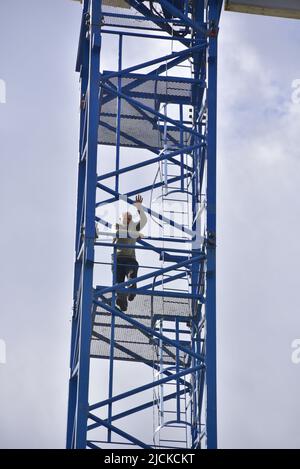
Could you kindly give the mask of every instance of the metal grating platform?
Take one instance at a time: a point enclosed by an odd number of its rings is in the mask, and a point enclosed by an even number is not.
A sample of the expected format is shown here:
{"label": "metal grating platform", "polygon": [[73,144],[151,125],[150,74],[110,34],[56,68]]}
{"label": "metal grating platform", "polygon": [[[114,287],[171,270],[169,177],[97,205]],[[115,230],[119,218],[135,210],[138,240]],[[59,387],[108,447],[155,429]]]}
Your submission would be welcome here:
{"label": "metal grating platform", "polygon": [[[155,319],[162,317],[167,320],[174,316],[188,319],[192,316],[190,300],[179,298],[168,298],[144,295],[137,295],[134,301],[129,303],[126,314],[149,327],[153,326]],[[153,363],[159,361],[155,355],[153,338],[131,325],[121,318],[116,317],[115,326],[115,349],[114,358],[117,360],[122,360]],[[109,358],[110,350],[111,318],[111,314],[106,311],[99,306],[95,306],[91,347],[91,356],[95,358]],[[171,346],[164,346],[164,364],[175,365],[176,352],[175,348]],[[185,363],[185,354],[180,351],[180,362],[183,367]]]}
{"label": "metal grating platform", "polygon": [[103,26],[112,27],[130,28],[134,29],[139,28],[145,28],[156,31],[160,31],[160,27],[156,26],[154,22],[150,20],[146,20],[144,17],[137,13],[135,9],[131,8],[127,3],[124,3],[122,7],[118,6],[109,5],[105,5],[102,12],[103,14]]}
{"label": "metal grating platform", "polygon": [[[176,103],[187,104],[191,101],[192,90],[191,83],[187,82],[181,82],[173,78],[168,78],[160,77],[156,80],[148,80],[145,75],[135,76],[122,78],[122,92],[128,95],[142,105],[144,105],[154,110],[159,111],[161,104],[168,103]],[[121,99],[121,146],[145,148],[161,148],[163,145],[163,136],[164,128],[158,121],[158,117],[150,112],[140,108],[124,99]],[[98,135],[98,140],[100,144],[115,145],[116,139],[117,99],[114,94],[102,89],[101,98],[100,119],[100,123]],[[181,135],[179,128],[168,125],[168,139],[170,146],[177,147],[189,144],[192,135],[188,132],[183,132],[183,141],[180,143]],[[117,76],[109,80],[108,85],[117,88]]]}

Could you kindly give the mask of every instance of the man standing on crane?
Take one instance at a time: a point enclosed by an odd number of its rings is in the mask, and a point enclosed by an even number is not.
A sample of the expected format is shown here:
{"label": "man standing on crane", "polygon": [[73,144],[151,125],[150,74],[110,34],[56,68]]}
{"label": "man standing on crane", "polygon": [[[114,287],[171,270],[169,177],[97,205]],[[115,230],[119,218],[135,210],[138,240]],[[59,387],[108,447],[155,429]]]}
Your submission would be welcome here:
{"label": "man standing on crane", "polygon": [[[132,279],[137,277],[137,274],[139,265],[136,259],[135,250],[136,241],[140,239],[143,235],[140,231],[147,224],[147,218],[142,206],[143,199],[141,195],[138,195],[134,204],[139,214],[140,220],[134,223],[131,212],[123,212],[120,223],[115,224],[116,232],[116,236],[113,241],[116,245],[116,283],[121,283],[125,281],[125,277]],[[136,295],[133,292],[128,294],[121,293],[117,293],[116,305],[123,311],[126,311],[128,306],[128,301],[133,301]],[[132,284],[130,288],[136,289],[136,284]]]}

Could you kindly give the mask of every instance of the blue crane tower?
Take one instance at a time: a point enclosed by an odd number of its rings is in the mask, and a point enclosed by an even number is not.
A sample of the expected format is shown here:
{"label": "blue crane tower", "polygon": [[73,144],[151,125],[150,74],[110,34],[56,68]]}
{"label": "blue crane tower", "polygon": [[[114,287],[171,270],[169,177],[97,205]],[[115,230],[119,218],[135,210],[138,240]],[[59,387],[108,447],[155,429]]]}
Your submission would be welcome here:
{"label": "blue crane tower", "polygon": [[[216,342],[216,141],[217,59],[218,26],[223,0],[83,0],[81,26],[76,70],[80,73],[80,130],[75,258],[67,436],[67,448],[107,448],[115,446],[145,448],[217,448]],[[117,284],[116,275],[118,260],[115,239],[119,234],[114,227],[115,212],[121,207],[132,207],[138,194],[144,196],[143,209],[149,219],[145,234],[136,240],[135,251],[140,264],[137,278],[128,278]],[[129,289],[136,298],[121,310],[117,303],[118,295],[128,296]],[[122,246],[122,239],[118,239],[118,247]]]}

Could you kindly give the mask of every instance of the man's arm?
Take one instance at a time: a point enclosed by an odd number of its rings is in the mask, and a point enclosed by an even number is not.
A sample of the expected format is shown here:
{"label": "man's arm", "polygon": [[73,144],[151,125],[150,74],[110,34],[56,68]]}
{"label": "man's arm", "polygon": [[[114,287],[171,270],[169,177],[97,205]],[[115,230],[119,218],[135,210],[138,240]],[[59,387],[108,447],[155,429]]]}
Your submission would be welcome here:
{"label": "man's arm", "polygon": [[141,195],[137,195],[139,196],[136,196],[136,200],[135,204],[134,204],[138,212],[140,217],[140,221],[136,224],[136,231],[140,231],[147,223],[147,217],[142,207],[142,205],[143,199]]}

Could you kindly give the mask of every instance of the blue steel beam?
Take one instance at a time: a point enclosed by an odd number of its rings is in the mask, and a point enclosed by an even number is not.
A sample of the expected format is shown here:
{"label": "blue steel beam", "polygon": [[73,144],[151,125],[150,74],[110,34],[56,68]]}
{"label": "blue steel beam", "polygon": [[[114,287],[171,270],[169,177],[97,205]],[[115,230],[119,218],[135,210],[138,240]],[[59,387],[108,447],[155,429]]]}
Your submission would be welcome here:
{"label": "blue steel beam", "polygon": [[[183,299],[192,299],[201,301],[201,303],[205,304],[205,299],[202,295],[189,293],[185,293],[177,291],[176,292],[166,291],[155,290],[154,294],[152,290],[142,288],[134,289],[135,288],[130,289],[130,293],[134,293],[148,296],[159,297]],[[127,293],[128,295],[128,289],[126,288],[117,286],[115,290],[117,292],[123,293]],[[98,292],[102,295],[102,291]]]}
{"label": "blue steel beam", "polygon": [[86,403],[88,399],[89,379],[89,370],[90,338],[92,325],[91,322],[91,317],[87,312],[91,310],[92,304],[92,297],[91,293],[93,278],[93,267],[94,249],[93,245],[94,237],[94,207],[96,195],[97,142],[99,113],[98,103],[98,88],[96,82],[96,78],[100,64],[100,49],[101,41],[99,32],[93,25],[99,22],[101,18],[101,1],[91,0],[90,7],[91,22],[89,44],[89,78],[88,97],[87,101],[88,111],[87,149],[86,168],[85,193],[85,210],[84,214],[85,236],[85,249],[83,262],[82,289],[82,306],[80,330],[79,355],[79,364],[77,390],[76,410],[77,414],[76,419],[74,437],[74,445],[78,448],[86,448],[86,442],[87,422],[86,407]]}
{"label": "blue steel beam", "polygon": [[[85,47],[85,52],[88,57],[88,66],[82,84],[86,88],[87,98],[86,102],[87,110],[87,126],[86,137],[87,153],[86,158],[83,162],[85,169],[79,172],[80,182],[78,193],[82,200],[82,209],[85,228],[84,255],[80,265],[75,265],[75,283],[81,277],[82,286],[80,318],[78,316],[79,326],[78,350],[79,356],[78,371],[75,377],[71,376],[70,381],[67,438],[67,447],[86,448],[87,418],[87,407],[89,383],[90,345],[91,328],[92,330],[91,315],[87,313],[92,307],[93,258],[94,254],[94,249],[93,245],[95,224],[94,219],[96,191],[97,141],[99,114],[97,77],[100,63],[100,50],[101,42],[99,30],[94,25],[100,22],[101,16],[101,0],[84,1],[83,11],[86,17],[89,5],[89,12],[91,20],[88,43]],[[72,330],[76,322],[73,318]],[[77,237],[81,230],[77,228]],[[74,351],[74,344],[70,345]]]}
{"label": "blue steel beam", "polygon": [[[199,253],[199,249],[194,251],[192,250],[176,248],[170,248],[168,247],[162,248],[150,245],[146,245],[138,246],[140,245],[136,245],[133,247],[128,247],[128,249],[139,250],[152,250],[158,253],[165,253],[169,252],[178,253],[184,253],[188,255],[194,253]],[[115,246],[114,243],[95,241],[95,246],[111,247],[112,248]],[[121,248],[127,248],[127,245],[125,244],[120,243],[118,246]],[[143,241],[141,240],[137,240],[137,242],[141,243]],[[203,254],[202,259],[206,258]]]}
{"label": "blue steel beam", "polygon": [[142,35],[139,33],[135,33],[122,30],[122,32],[118,31],[112,31],[105,29],[106,30],[102,30],[102,33],[113,35],[118,35],[122,34],[123,36],[132,37],[136,37],[138,38],[142,37],[143,39],[147,38],[157,40],[175,41],[179,41],[183,43],[184,45],[188,46],[190,41],[189,39],[179,38],[167,36],[153,35],[143,33]]}
{"label": "blue steel beam", "polygon": [[[206,282],[207,280],[206,293],[207,302],[206,309],[206,321],[207,325],[206,342],[206,371],[207,393],[207,448],[212,449],[217,448],[217,396],[216,377],[217,373],[216,366],[216,259],[216,161],[217,149],[216,145],[217,123],[217,53],[218,35],[214,34],[209,37],[208,60],[208,91],[207,95],[208,105],[208,125],[207,130],[208,134],[207,151],[207,234],[208,238],[207,249],[207,271]],[[209,0],[209,22],[211,26],[216,27],[219,21],[220,7],[222,4],[222,0]]]}
{"label": "blue steel beam", "polygon": [[[78,344],[80,322],[77,307],[77,293],[79,289],[82,265],[81,261],[78,260],[76,255],[74,270],[73,301],[73,311],[71,335],[70,370],[68,408],[67,432],[66,441],[67,448],[71,448],[73,444],[75,421],[76,421],[77,391],[78,382],[76,376],[72,377],[72,371],[75,365],[79,343]],[[80,229],[82,217],[84,201],[85,171],[85,164],[81,159],[82,148],[86,142],[85,135],[86,111],[81,105],[80,120],[79,154],[78,175],[76,228],[75,239],[75,253],[77,251],[80,240]],[[80,46],[78,52],[77,64],[76,68],[79,72],[78,62],[80,54],[82,60],[81,75],[81,92],[80,99],[85,98],[88,84],[88,64],[89,46],[88,41],[83,41],[83,38],[86,36],[87,30],[85,19],[88,8],[88,2],[85,0],[83,7],[80,35]]]}
{"label": "blue steel beam", "polygon": [[109,293],[121,287],[127,287],[131,285],[157,276],[163,274],[167,273],[173,270],[176,270],[180,268],[201,260],[206,257],[202,255],[198,255],[193,257],[165,268],[162,268],[157,271],[134,278],[110,287],[105,287],[101,292],[101,294]]}

